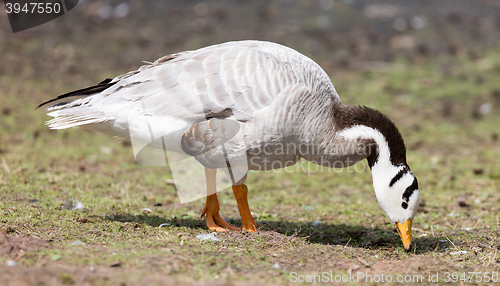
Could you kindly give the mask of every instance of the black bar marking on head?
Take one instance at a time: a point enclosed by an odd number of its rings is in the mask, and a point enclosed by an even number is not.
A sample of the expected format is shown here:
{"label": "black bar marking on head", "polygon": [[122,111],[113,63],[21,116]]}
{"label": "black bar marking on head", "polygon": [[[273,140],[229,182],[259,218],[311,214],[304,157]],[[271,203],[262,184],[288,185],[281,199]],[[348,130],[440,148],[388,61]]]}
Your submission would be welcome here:
{"label": "black bar marking on head", "polygon": [[412,184],[405,190],[402,197],[404,201],[408,202],[409,200],[409,199],[415,190],[418,190],[418,182],[416,177],[415,177]]}
{"label": "black bar marking on head", "polygon": [[410,169],[406,166],[404,166],[404,168],[400,170],[397,174],[391,181],[389,185],[389,187],[392,187],[398,180],[402,178],[402,176],[408,172],[409,170]]}

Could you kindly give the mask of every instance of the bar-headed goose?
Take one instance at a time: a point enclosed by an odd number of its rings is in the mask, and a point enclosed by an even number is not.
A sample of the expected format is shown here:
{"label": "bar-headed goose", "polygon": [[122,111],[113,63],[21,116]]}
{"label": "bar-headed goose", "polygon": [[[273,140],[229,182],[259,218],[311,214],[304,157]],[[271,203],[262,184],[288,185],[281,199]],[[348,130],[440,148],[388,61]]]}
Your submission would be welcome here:
{"label": "bar-headed goose", "polygon": [[[164,139],[157,147],[193,156],[206,168],[205,172],[208,194],[203,212],[209,230],[240,230],[257,231],[247,203],[246,170],[267,170],[292,165],[302,158],[311,162],[330,167],[346,167],[366,158],[372,172],[374,189],[379,203],[396,228],[406,249],[410,249],[412,221],[417,211],[419,196],[417,180],[406,162],[406,150],[402,136],[392,121],[376,110],[367,107],[343,105],[328,76],[318,64],[293,49],[275,43],[256,41],[230,42],[166,56],[127,74],[106,80],[94,86],[65,94],[39,105],[51,104],[47,109],[54,118],[47,123],[51,129],[62,129],[78,126],[125,137],[133,133],[149,139],[150,133],[144,126],[136,123],[148,118],[151,127],[161,133]],[[242,226],[239,228],[225,221],[219,214],[219,205],[215,189],[216,169],[225,167],[241,158],[245,158],[244,175],[233,178],[232,187],[241,214]]]}

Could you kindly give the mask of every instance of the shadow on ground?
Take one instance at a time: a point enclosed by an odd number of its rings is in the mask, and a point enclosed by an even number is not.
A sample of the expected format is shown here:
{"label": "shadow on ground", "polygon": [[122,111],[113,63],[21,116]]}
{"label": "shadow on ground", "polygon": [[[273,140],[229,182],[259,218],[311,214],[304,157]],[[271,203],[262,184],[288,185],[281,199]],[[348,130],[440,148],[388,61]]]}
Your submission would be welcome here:
{"label": "shadow on ground", "polygon": [[[402,244],[396,230],[390,227],[382,229],[378,228],[369,228],[361,226],[353,226],[345,224],[331,224],[323,223],[315,226],[310,222],[270,221],[256,221],[262,231],[273,231],[288,236],[295,236],[304,238],[307,242],[328,245],[337,245],[374,250],[383,250],[390,251]],[[146,224],[153,227],[165,226],[178,227],[183,227],[208,231],[204,219],[182,218],[174,218],[168,219],[153,215],[141,214],[142,215],[119,214],[114,215],[108,215],[104,219],[110,221],[124,222],[142,224]],[[421,237],[413,238],[411,251],[417,254],[424,254],[432,252],[437,253],[447,251],[447,237]],[[242,221],[236,220],[228,220],[235,225],[240,225]]]}

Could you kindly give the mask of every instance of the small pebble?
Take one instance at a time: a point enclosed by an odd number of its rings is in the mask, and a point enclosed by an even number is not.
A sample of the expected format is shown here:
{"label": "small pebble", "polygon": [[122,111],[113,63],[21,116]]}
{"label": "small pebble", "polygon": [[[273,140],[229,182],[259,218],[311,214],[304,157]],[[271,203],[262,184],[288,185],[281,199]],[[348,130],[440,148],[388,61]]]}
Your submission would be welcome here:
{"label": "small pebble", "polygon": [[463,201],[459,201],[459,206],[462,207],[469,207],[470,206],[467,202]]}
{"label": "small pebble", "polygon": [[274,268],[272,269],[280,269],[281,267],[279,263],[275,263],[272,267]]}
{"label": "small pebble", "polygon": [[15,261],[11,260],[7,260],[6,263],[7,266],[16,266],[19,264]]}
{"label": "small pebble", "polygon": [[484,169],[480,168],[476,168],[478,169],[473,169],[473,173],[476,175],[480,175],[484,173]]}
{"label": "small pebble", "polygon": [[71,198],[70,199],[65,201],[63,207],[62,207],[63,209],[72,210],[79,210],[84,209],[84,204],[79,201],[75,199]]}
{"label": "small pebble", "polygon": [[108,154],[106,155],[112,154],[113,150],[112,148],[103,146],[102,148],[101,146],[101,152],[104,154]]}
{"label": "small pebble", "polygon": [[479,112],[484,115],[488,114],[491,110],[492,108],[492,104],[490,103],[486,103],[482,104],[479,108]]}
{"label": "small pebble", "polygon": [[321,225],[321,221],[317,220],[315,221],[311,224],[312,226],[316,227]]}
{"label": "small pebble", "polygon": [[214,233],[210,233],[206,234],[199,234],[195,237],[202,240],[209,240],[216,241],[220,241],[220,239],[216,237]]}
{"label": "small pebble", "polygon": [[80,246],[85,246],[85,243],[78,240],[76,241],[75,241],[70,245],[74,246],[78,246],[82,245]]}

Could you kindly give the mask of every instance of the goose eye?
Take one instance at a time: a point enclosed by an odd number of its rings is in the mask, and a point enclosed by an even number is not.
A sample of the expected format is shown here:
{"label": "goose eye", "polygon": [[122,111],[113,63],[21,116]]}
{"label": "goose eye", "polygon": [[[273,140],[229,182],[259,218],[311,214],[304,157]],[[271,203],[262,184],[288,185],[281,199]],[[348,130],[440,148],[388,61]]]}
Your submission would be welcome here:
{"label": "goose eye", "polygon": [[407,209],[408,207],[408,203],[406,202],[402,202],[401,206],[403,209]]}

